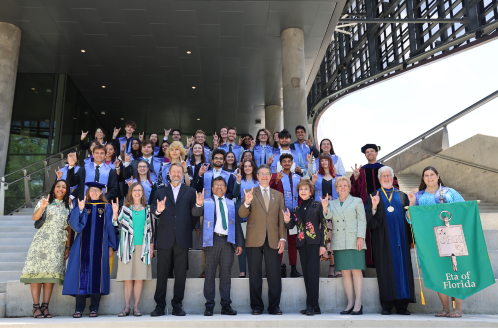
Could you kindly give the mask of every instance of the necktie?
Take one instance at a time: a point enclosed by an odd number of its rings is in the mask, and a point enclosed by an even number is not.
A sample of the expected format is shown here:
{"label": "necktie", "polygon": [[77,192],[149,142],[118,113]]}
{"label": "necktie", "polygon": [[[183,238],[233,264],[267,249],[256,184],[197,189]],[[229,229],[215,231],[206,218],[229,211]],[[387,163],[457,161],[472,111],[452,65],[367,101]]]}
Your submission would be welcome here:
{"label": "necktie", "polygon": [[266,208],[267,212],[269,208],[269,199],[268,190],[266,189],[264,189],[264,193],[263,197]]}
{"label": "necktie", "polygon": [[263,159],[263,164],[266,164],[266,146],[262,147],[262,150],[261,155]]}
{"label": "necktie", "polygon": [[223,198],[219,197],[219,204],[222,220],[222,226],[224,230],[227,230],[227,223],[225,215],[224,207],[223,204],[222,199]]}
{"label": "necktie", "polygon": [[95,177],[94,181],[97,182],[99,182],[100,174],[99,169],[99,165],[96,165],[95,170]]}
{"label": "necktie", "polygon": [[232,144],[229,144],[229,152],[232,152]]}

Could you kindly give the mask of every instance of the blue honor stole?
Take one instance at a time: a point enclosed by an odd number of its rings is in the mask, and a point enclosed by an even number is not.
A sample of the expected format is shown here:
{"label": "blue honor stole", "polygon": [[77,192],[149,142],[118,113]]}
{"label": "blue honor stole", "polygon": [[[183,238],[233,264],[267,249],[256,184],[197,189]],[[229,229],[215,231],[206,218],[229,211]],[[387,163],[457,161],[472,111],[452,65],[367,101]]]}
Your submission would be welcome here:
{"label": "blue honor stole", "polygon": [[[216,206],[215,200],[210,197],[204,199],[204,210],[203,233],[203,247],[208,247],[213,246],[213,239],[215,222],[214,222]],[[233,201],[225,197],[226,202],[228,210],[227,227],[228,234],[227,241],[230,243],[235,244],[235,218],[235,205]]]}
{"label": "blue honor stole", "polygon": [[[233,143],[232,146],[232,151],[235,155],[236,159],[238,159],[240,154],[240,150],[242,147],[235,143]],[[229,149],[228,144],[226,143],[217,148],[223,149],[226,153],[228,153]]]}
{"label": "blue honor stole", "polygon": [[[126,135],[122,137],[118,138],[120,145],[119,152],[120,154],[121,150],[122,145],[127,143]],[[129,143],[125,149],[125,153],[130,153],[131,151],[131,147],[132,141],[136,138],[132,137],[131,138]]]}
{"label": "blue honor stole", "polygon": [[[209,159],[210,153],[211,151],[209,147],[204,145],[203,148],[204,148],[205,162],[205,163],[209,163]],[[193,158],[193,151],[191,147],[190,152],[190,157],[188,161],[190,162],[190,158]],[[194,171],[194,166],[193,169]]]}
{"label": "blue honor stole", "polygon": [[297,188],[296,190],[298,183],[302,180],[300,176],[296,174],[292,174],[292,185],[293,187],[291,188],[289,177],[285,174],[284,174],[282,179],[282,183],[284,191],[284,203],[287,210],[288,208],[290,212],[294,212],[294,208],[298,206],[298,195]]}
{"label": "blue honor stole", "polygon": [[[434,196],[435,202],[437,204],[443,203],[447,203],[446,198],[446,193],[448,192],[449,188],[450,187],[443,187],[441,186],[438,190],[433,196]],[[416,204],[418,207],[420,197],[424,194],[425,190],[421,190],[415,194],[416,198]]]}
{"label": "blue honor stole", "polygon": [[[259,165],[263,163],[261,153],[261,146],[262,145],[258,144],[254,147],[253,151],[255,162],[258,167],[259,167]],[[272,155],[273,154],[274,148],[268,144],[267,143],[265,153],[266,159],[266,163],[268,163],[268,157]]]}
{"label": "blue honor stole", "polygon": [[[211,197],[211,186],[213,178],[213,170],[210,170],[203,174],[203,187],[205,192],[204,196],[207,197]],[[222,176],[225,180],[227,188],[228,186],[228,182],[230,177],[230,173],[222,169],[220,176]]]}
{"label": "blue honor stole", "polygon": [[[61,179],[66,180],[67,180],[67,177],[68,165],[65,165],[64,167],[59,170],[63,173],[63,174]],[[81,166],[77,165],[74,168],[74,174],[76,174]],[[73,186],[75,187],[70,187],[70,192],[72,193],[78,186],[78,185]]]}
{"label": "blue honor stole", "polygon": [[[99,174],[99,183],[106,185],[106,189],[102,191],[106,194],[109,176],[111,169],[107,164],[103,163],[102,163],[100,167]],[[91,181],[96,182],[94,181],[95,177],[95,164],[92,162],[86,165],[85,166],[85,182],[89,182]],[[85,189],[84,192],[86,193],[88,186],[85,185]]]}
{"label": "blue honor stole", "polygon": [[87,157],[83,160],[85,165],[86,165],[92,162],[93,156],[91,155],[88,157]]}
{"label": "blue honor stole", "polygon": [[[320,197],[322,197],[322,198],[327,194],[323,195],[322,190],[322,185],[323,175],[319,174],[317,174],[318,179],[317,180],[315,184],[315,201],[320,201]],[[336,199],[338,196],[338,194],[334,186],[336,178],[333,178],[332,181],[332,199]]]}
{"label": "blue honor stole", "polygon": [[306,158],[306,155],[310,153],[311,149],[305,142],[301,145],[298,140],[295,143],[294,141],[294,146],[298,152],[302,154],[302,156]]}
{"label": "blue honor stole", "polygon": [[[300,153],[298,150],[294,149],[290,149],[291,153],[293,157],[293,162],[294,162],[296,166],[301,166],[299,167],[303,168],[301,165],[301,158]],[[272,165],[271,164],[272,173],[277,173],[277,164],[280,161],[281,149],[278,149],[275,153],[274,159]]]}

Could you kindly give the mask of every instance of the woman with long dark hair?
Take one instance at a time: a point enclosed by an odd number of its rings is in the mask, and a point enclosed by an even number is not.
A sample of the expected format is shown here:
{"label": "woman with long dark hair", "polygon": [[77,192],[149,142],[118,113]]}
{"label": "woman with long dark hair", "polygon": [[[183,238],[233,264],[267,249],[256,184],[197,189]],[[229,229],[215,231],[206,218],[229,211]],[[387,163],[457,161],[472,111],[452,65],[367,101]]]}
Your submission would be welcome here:
{"label": "woman with long dark hair", "polygon": [[157,155],[158,154],[160,149],[159,142],[158,134],[156,133],[150,133],[149,138],[149,139],[153,144],[153,149],[154,147],[153,154],[153,155]]}
{"label": "woman with long dark hair", "polygon": [[[95,138],[94,140],[99,142],[102,145],[106,145],[107,143],[104,132],[101,128],[97,128],[95,131]],[[87,132],[82,131],[80,142],[80,150],[86,150],[90,148],[91,142],[91,141],[87,143],[84,142],[88,134],[88,130]]]}
{"label": "woman with long dark hair", "polygon": [[161,163],[169,163],[170,161],[168,157],[166,155],[167,150],[170,144],[168,141],[164,140],[161,144],[159,151],[154,157],[154,161],[158,161]]}
{"label": "woman with long dark hair", "polygon": [[[408,198],[410,202],[410,206],[426,205],[430,205],[444,203],[448,203],[465,202],[464,198],[455,190],[445,186],[436,168],[431,166],[428,166],[423,170],[418,193],[413,188],[413,192],[408,194]],[[455,305],[454,309],[450,311],[451,305],[450,296],[437,292],[443,307],[443,310],[434,316],[439,317],[462,317],[462,300],[455,298]]]}
{"label": "woman with long dark hair", "polygon": [[202,164],[206,163],[206,158],[203,144],[199,143],[194,143],[193,147],[192,148],[192,156],[187,161],[187,166],[191,166],[193,173],[193,177],[194,181],[196,180],[201,166],[202,166]]}
{"label": "woman with long dark hair", "polygon": [[155,192],[157,189],[157,184],[154,182],[155,178],[157,182],[157,177],[151,177],[151,174],[148,162],[145,160],[140,160],[137,164],[137,176],[133,180],[129,182],[127,180],[128,186],[137,183],[141,183],[143,187],[144,191],[144,196],[146,200],[146,204],[150,205],[150,204],[154,199]]}
{"label": "woman with long dark hair", "polygon": [[233,173],[237,168],[237,160],[234,153],[232,152],[227,152],[226,156],[226,160],[223,166],[223,170]]}
{"label": "woman with long dark hair", "polygon": [[[335,154],[334,148],[330,139],[325,138],[320,141],[320,155],[326,155],[330,157],[336,170],[336,176],[347,176],[347,174],[342,161],[342,158]],[[313,164],[311,160],[311,156],[308,156],[308,167],[311,174],[315,174],[319,169],[320,166],[318,157]]]}
{"label": "woman with long dark hair", "polygon": [[[69,250],[71,235],[71,229],[67,223],[67,218],[72,208],[69,200],[70,192],[70,187],[65,180],[58,180],[53,185],[47,198],[42,198],[37,204],[34,210],[33,221],[39,221],[45,211],[45,221],[36,233],[30,246],[20,280],[22,283],[30,284],[31,292],[33,300],[33,314],[34,318],[51,318],[52,316],[49,311],[48,307],[53,289],[55,283],[62,285],[64,281],[66,270],[65,262],[69,255]],[[39,303],[42,288],[43,286],[43,302],[41,307]]]}
{"label": "woman with long dark hair", "polygon": [[271,138],[269,130],[265,129],[260,129],[256,135],[256,139],[254,148],[252,149],[254,155],[256,166],[258,166],[261,164],[265,164],[268,162],[268,158],[273,155],[274,149],[269,143]]}
{"label": "woman with long dark hair", "polygon": [[277,131],[273,133],[273,141],[274,139],[273,148],[276,150],[278,150],[279,146],[279,133],[281,132]]}

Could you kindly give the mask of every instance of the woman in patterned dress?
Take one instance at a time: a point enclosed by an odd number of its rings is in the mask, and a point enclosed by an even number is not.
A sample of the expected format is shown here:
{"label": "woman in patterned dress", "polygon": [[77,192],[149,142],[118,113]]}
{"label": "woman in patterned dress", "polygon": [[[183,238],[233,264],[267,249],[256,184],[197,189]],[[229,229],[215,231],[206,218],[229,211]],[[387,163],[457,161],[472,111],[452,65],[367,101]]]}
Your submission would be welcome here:
{"label": "woman in patterned dress", "polygon": [[[46,210],[46,218],[44,223],[36,233],[30,246],[20,280],[23,283],[30,285],[33,301],[33,314],[34,318],[51,318],[48,308],[54,284],[56,283],[62,286],[66,270],[65,262],[69,255],[69,247],[71,230],[67,223],[67,219],[72,207],[69,201],[69,186],[65,180],[59,180],[53,185],[48,197],[40,200],[36,206],[33,216],[33,221],[38,221]],[[39,304],[42,286],[43,286],[43,302],[41,308]]]}

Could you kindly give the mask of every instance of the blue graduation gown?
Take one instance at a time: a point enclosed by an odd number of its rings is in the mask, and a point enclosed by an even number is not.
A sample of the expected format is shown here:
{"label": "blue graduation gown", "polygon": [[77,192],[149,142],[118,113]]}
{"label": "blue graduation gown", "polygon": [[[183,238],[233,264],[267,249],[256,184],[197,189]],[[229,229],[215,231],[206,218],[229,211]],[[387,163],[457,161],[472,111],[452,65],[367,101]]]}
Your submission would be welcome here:
{"label": "blue graduation gown", "polygon": [[109,247],[117,249],[115,229],[112,222],[112,206],[108,204],[99,203],[94,204],[87,203],[84,210],[80,213],[79,207],[74,207],[69,216],[68,222],[71,227],[77,234],[69,255],[68,264],[64,281],[62,294],[71,296],[82,295],[100,294],[105,295],[109,294],[110,286],[109,253]]}

